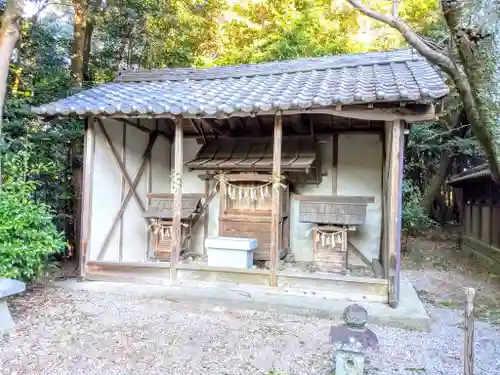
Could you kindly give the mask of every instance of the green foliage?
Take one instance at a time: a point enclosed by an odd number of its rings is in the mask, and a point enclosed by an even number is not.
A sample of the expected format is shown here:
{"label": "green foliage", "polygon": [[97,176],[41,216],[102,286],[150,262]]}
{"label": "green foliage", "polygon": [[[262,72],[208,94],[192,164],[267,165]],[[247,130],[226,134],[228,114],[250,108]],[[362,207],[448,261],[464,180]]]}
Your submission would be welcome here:
{"label": "green foliage", "polygon": [[403,200],[402,223],[402,228],[404,232],[413,235],[435,226],[435,224],[429,217],[422,207],[421,205],[422,195],[418,187],[409,179],[405,179],[403,182]]}
{"label": "green foliage", "polygon": [[28,165],[30,151],[26,150],[15,154],[11,154],[4,164],[7,178],[0,193],[0,277],[6,277],[28,281],[34,280],[41,272],[49,256],[64,249],[65,244],[63,235],[56,230],[50,210],[46,204],[34,201],[33,197],[37,184],[37,180],[26,180],[27,175],[35,175],[41,173],[48,167],[40,163]]}
{"label": "green foliage", "polygon": [[[103,9],[93,10],[92,15],[95,25],[91,64],[94,80],[100,82],[112,79],[118,68],[136,66],[146,68],[227,65],[309,57],[383,49],[398,48],[404,45],[404,39],[394,29],[359,14],[343,1],[317,0],[284,0],[256,1],[246,0],[238,2],[223,0],[163,0],[159,1],[113,0]],[[430,0],[421,1],[409,0],[400,5],[400,16],[423,32],[429,32],[437,28],[440,22],[437,2]],[[392,0],[377,0],[370,4],[384,11],[391,10]]]}
{"label": "green foliage", "polygon": [[356,50],[355,41],[351,36],[357,31],[358,26],[353,17],[354,11],[350,9],[337,9],[331,6],[330,1],[314,1],[310,0],[296,1],[285,1],[275,0],[266,2],[242,2],[234,7],[232,19],[221,26],[221,43],[223,47],[220,54],[213,62],[217,65],[222,65],[242,63],[255,63],[265,61],[292,59],[302,57],[310,57],[351,52]]}
{"label": "green foliage", "polygon": [[[83,130],[81,121],[68,120],[45,123],[34,117],[30,110],[31,99],[23,98],[9,98],[7,102],[5,110],[4,133],[4,144],[2,152],[8,158],[21,152],[27,147],[27,139],[29,135],[29,153],[25,156],[28,158],[27,162],[31,167],[26,176],[27,180],[37,181],[33,194],[34,199],[48,204],[52,210],[57,210],[58,214],[67,213],[67,207],[71,204],[71,200],[74,196],[71,183],[72,166],[70,162],[71,154],[71,140],[82,138]],[[4,169],[4,181],[12,178],[9,169]],[[64,224],[62,220],[58,226],[62,231]]]}
{"label": "green foliage", "polygon": [[[68,66],[69,48],[72,36],[61,28],[62,24],[55,16],[49,16],[42,19],[25,19],[22,23],[22,36],[18,52],[12,63],[9,78],[9,90],[4,111],[3,136],[1,147],[2,159],[9,159],[26,149],[28,134],[30,139],[27,165],[31,166],[25,177],[27,181],[37,181],[31,196],[38,203],[43,203],[57,213],[57,229],[71,232],[73,216],[72,201],[74,194],[72,184],[72,157],[74,150],[70,149],[72,140],[81,139],[83,135],[83,122],[72,120],[53,120],[46,122],[36,117],[31,111],[31,106],[55,100],[69,95],[69,73]],[[6,169],[2,171],[4,181],[12,180],[11,170]]]}
{"label": "green foliage", "polygon": [[451,118],[444,118],[438,121],[413,124],[411,132],[405,150],[405,175],[419,190],[422,195],[425,194],[428,185],[435,173],[437,173],[440,167],[440,158],[445,152],[449,153],[451,160],[462,160],[473,155],[481,155],[482,151],[477,141],[468,128],[467,124],[459,124],[458,129],[454,129]]}

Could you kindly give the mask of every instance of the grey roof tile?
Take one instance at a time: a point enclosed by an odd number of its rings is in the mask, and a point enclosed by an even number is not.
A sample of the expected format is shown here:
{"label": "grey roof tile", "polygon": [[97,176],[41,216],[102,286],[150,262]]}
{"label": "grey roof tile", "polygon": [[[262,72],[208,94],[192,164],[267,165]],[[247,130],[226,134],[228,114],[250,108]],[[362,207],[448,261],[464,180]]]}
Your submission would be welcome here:
{"label": "grey roof tile", "polygon": [[34,112],[41,115],[93,115],[134,114],[213,115],[220,113],[249,112],[299,108],[323,107],[340,104],[347,105],[361,103],[402,101],[434,100],[446,96],[449,90],[439,72],[424,59],[410,50],[388,51],[276,62],[204,69],[183,68],[121,73],[114,82],[99,86],[58,101],[33,108]]}

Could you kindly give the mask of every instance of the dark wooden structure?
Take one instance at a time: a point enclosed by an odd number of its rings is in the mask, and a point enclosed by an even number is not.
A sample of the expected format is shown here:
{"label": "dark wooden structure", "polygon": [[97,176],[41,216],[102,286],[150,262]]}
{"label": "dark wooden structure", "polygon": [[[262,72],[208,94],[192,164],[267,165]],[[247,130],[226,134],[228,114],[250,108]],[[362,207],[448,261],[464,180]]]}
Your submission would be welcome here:
{"label": "dark wooden structure", "polygon": [[301,183],[319,183],[321,179],[321,166],[318,151],[314,141],[309,137],[298,138],[294,137],[284,138],[280,162],[281,178],[279,182],[281,188],[277,209],[279,213],[276,227],[272,226],[272,203],[273,181],[273,138],[222,138],[210,139],[200,150],[194,159],[186,163],[187,169],[205,171],[209,172],[209,178],[218,179],[220,187],[219,235],[227,237],[249,237],[258,239],[259,246],[252,256],[256,261],[271,261],[271,246],[273,231],[277,233],[278,258],[283,258],[289,245],[290,182]]}
{"label": "dark wooden structure", "polygon": [[[173,208],[174,200],[174,194],[160,194],[148,193],[149,206],[144,215],[146,218],[155,220],[152,225],[153,241],[153,251],[152,258],[155,260],[170,261],[173,247],[173,222],[174,212]],[[189,249],[189,245],[193,227],[202,213],[202,200],[205,194],[183,194],[182,197],[180,220],[181,219],[181,253]]]}
{"label": "dark wooden structure", "polygon": [[299,220],[304,223],[309,223],[313,224],[313,250],[316,269],[321,272],[328,272],[345,274],[347,271],[348,232],[356,230],[356,226],[365,224],[367,204],[375,201],[374,197],[325,196],[312,196],[303,195],[294,197],[300,201],[299,216]]}
{"label": "dark wooden structure", "polygon": [[[262,172],[271,174],[273,165],[273,137],[233,138],[222,137],[208,140],[202,147],[194,159],[186,163],[186,167],[190,170],[236,172]],[[286,173],[288,179],[296,183],[304,183],[315,184],[321,182],[321,163],[317,145],[310,136],[304,137],[284,137],[280,168],[282,173]]]}
{"label": "dark wooden structure", "polygon": [[[259,246],[253,255],[254,260],[263,261],[270,261],[272,231],[271,227],[272,215],[272,183],[270,174],[242,173],[240,174],[230,174],[224,176],[225,183],[220,184],[220,193],[219,235],[226,237],[248,237],[257,239]],[[278,245],[280,258],[284,256],[288,247],[289,203],[289,192],[287,188],[281,195],[279,202]]]}
{"label": "dark wooden structure", "polygon": [[486,163],[477,167],[467,170],[462,173],[451,178],[447,183],[453,187],[457,200],[460,205],[461,218],[460,222],[461,226],[461,247],[466,253],[475,255],[480,259],[500,269],[500,186],[492,180],[489,168]]}

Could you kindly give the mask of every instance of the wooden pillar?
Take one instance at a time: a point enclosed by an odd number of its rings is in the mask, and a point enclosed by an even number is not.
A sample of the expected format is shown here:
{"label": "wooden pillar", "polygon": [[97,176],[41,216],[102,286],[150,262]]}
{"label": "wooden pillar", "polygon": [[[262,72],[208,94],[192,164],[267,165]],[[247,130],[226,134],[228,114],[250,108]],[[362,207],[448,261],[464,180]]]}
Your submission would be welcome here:
{"label": "wooden pillar", "polygon": [[181,219],[182,203],[182,189],[183,167],[183,140],[182,117],[176,117],[175,122],[175,130],[174,149],[175,153],[174,160],[174,169],[171,182],[174,195],[173,206],[172,238],[171,268],[171,272],[170,276],[172,281],[176,280],[177,276],[177,265],[181,249],[182,237]]}
{"label": "wooden pillar", "polygon": [[[127,168],[127,163],[126,156],[127,158],[126,147],[126,136],[127,134],[126,123],[122,123],[122,140],[121,161],[123,164],[125,171]],[[118,258],[120,262],[123,260],[123,247],[124,227],[124,223],[123,216],[121,216],[119,222],[119,254]],[[127,189],[127,183],[125,178],[122,174],[121,181],[121,185],[120,202],[123,202]],[[150,231],[148,229],[148,237]],[[145,242],[148,243],[148,241]]]}
{"label": "wooden pillar", "polygon": [[385,123],[386,140],[388,140],[386,156],[388,163],[386,191],[386,209],[384,214],[387,215],[386,219],[386,241],[384,241],[386,247],[384,250],[386,263],[385,267],[389,283],[389,304],[395,308],[398,306],[399,299],[400,277],[400,262],[401,240],[402,218],[402,193],[404,149],[404,122],[400,120]]}
{"label": "wooden pillar", "polygon": [[469,287],[466,291],[465,318],[465,334],[464,357],[464,375],[474,375],[474,313],[475,289]]}
{"label": "wooden pillar", "polygon": [[[209,207],[207,206],[203,214],[204,234],[204,239],[208,238],[209,220]],[[204,204],[209,199],[210,193],[210,183],[209,174],[210,173],[206,172],[205,177],[205,185]],[[206,249],[204,245],[203,248],[203,254],[206,255]]]}
{"label": "wooden pillar", "polygon": [[499,206],[497,202],[493,208],[493,221],[492,228],[496,228],[496,229],[492,231],[493,233],[493,239],[492,243],[494,247],[499,248],[500,248],[500,229],[497,229],[500,228],[500,204]]}
{"label": "wooden pillar", "polygon": [[[338,183],[338,147],[339,133],[334,133],[333,138],[333,147],[332,168],[332,195],[336,196],[337,195]],[[329,116],[330,120],[331,122],[331,116]]]}
{"label": "wooden pillar", "polygon": [[489,213],[489,227],[488,238],[488,242],[490,246],[494,246],[494,233],[497,229],[494,225],[494,213],[495,215],[494,209],[494,205],[492,201],[488,201]]}
{"label": "wooden pillar", "polygon": [[270,257],[271,263],[271,278],[270,282],[271,286],[277,286],[276,269],[277,259],[279,254],[280,234],[280,224],[281,210],[280,208],[281,188],[279,183],[281,175],[281,164],[282,142],[282,119],[281,112],[277,112],[275,116],[274,129],[273,156],[273,172],[272,205],[271,232]]}
{"label": "wooden pillar", "polygon": [[83,169],[82,198],[81,239],[79,257],[79,274],[81,279],[85,279],[86,269],[86,265],[90,249],[88,245],[90,239],[91,217],[92,182],[95,150],[95,118],[91,118],[86,121],[85,128],[84,148],[83,159]]}

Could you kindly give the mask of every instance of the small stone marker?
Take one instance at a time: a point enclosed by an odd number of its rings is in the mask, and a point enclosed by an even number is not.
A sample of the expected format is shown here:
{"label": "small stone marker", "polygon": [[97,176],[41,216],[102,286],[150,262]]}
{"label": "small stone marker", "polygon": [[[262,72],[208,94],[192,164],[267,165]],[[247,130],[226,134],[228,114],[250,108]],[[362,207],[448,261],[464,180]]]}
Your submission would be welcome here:
{"label": "small stone marker", "polygon": [[349,306],[344,310],[343,319],[345,323],[338,326],[332,326],[330,333],[330,340],[335,349],[335,375],[362,375],[364,371],[365,353],[366,349],[378,349],[378,340],[375,334],[370,330],[365,327],[368,317],[367,311],[361,306],[354,304]]}
{"label": "small stone marker", "polygon": [[12,329],[15,325],[11,315],[6,301],[6,297],[20,293],[25,292],[25,283],[20,281],[6,278],[0,278],[0,332],[5,331]]}

